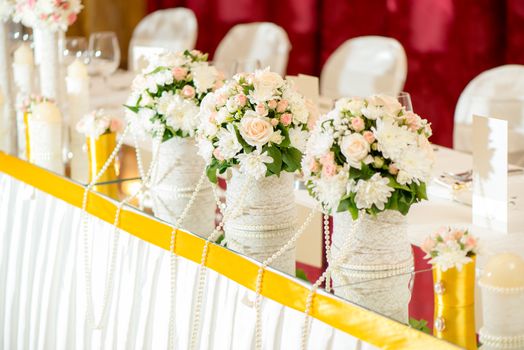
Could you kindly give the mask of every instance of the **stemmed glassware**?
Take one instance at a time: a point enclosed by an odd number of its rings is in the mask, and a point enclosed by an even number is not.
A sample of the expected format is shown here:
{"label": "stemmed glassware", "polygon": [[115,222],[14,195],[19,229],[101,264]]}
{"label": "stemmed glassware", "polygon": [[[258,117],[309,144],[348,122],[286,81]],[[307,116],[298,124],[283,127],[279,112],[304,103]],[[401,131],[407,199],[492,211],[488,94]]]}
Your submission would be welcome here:
{"label": "stemmed glassware", "polygon": [[87,39],[83,37],[69,37],[65,39],[65,43],[63,49],[63,61],[66,66],[68,66],[77,59],[81,60],[84,63],[88,63],[88,46]]}
{"label": "stemmed glassware", "polygon": [[413,108],[411,98],[409,93],[407,92],[400,92],[397,98],[400,104],[404,107],[406,111],[409,111],[413,112]]}
{"label": "stemmed glassware", "polygon": [[103,77],[105,83],[107,83],[107,78],[117,70],[119,66],[121,57],[120,49],[118,39],[115,32],[98,32],[90,35],[89,42],[89,61],[88,70],[91,75],[95,76],[99,75]]}

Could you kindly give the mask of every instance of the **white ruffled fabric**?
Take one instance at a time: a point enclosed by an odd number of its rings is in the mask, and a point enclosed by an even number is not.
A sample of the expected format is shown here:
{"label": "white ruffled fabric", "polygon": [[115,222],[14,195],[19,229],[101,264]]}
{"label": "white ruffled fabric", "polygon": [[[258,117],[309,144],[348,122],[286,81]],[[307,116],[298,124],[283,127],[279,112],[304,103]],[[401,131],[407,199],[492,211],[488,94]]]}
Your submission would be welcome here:
{"label": "white ruffled fabric", "polygon": [[[258,260],[263,261],[271,256],[287,243],[295,233],[297,217],[293,184],[294,178],[293,174],[282,172],[279,177],[274,175],[255,180],[235,170],[227,185],[226,198],[226,205],[234,211],[240,200],[242,209],[239,215],[225,222],[225,237],[229,248]],[[295,274],[296,247],[294,244],[269,266],[293,275]]]}
{"label": "white ruffled fabric", "polygon": [[[197,153],[197,148],[194,140],[190,138],[183,138],[175,137],[160,144],[158,155],[158,160],[154,174],[151,192],[155,216],[169,223],[174,223],[180,216],[186,207],[205,168],[205,162]],[[214,229],[216,205],[210,184],[206,178],[204,184],[197,195],[194,203],[182,223],[182,228],[201,236],[207,237]],[[156,144],[154,150],[158,147]]]}
{"label": "white ruffled fabric", "polygon": [[[354,222],[348,212],[336,213],[333,216],[332,258],[345,253],[346,259],[333,273],[333,281],[335,294],[364,307],[404,323],[409,321],[408,306],[411,296],[410,282],[414,264],[411,246],[408,239],[406,221],[400,213],[388,210],[379,214],[375,217],[361,213],[358,221]],[[349,238],[349,249],[345,252],[340,251]],[[352,225],[356,225],[355,229],[352,233]]]}
{"label": "white ruffled fabric", "polygon": [[[79,229],[81,210],[3,174],[0,174],[0,286],[0,349],[167,349],[170,291],[169,252],[121,231],[119,243],[113,292],[110,297],[110,308],[104,331],[94,331],[85,325],[85,295],[83,263],[83,241]],[[199,349],[252,349],[254,345],[255,310],[253,306],[254,293],[212,270],[207,269]],[[304,314],[262,297],[263,349],[299,349]],[[190,338],[191,320],[198,265],[180,256],[177,260],[176,333],[175,349],[187,349]],[[91,238],[92,250],[95,319],[99,317],[113,229],[112,225],[91,216],[89,234]],[[308,348],[317,350],[362,349],[375,349],[369,345],[324,323],[313,319]]]}

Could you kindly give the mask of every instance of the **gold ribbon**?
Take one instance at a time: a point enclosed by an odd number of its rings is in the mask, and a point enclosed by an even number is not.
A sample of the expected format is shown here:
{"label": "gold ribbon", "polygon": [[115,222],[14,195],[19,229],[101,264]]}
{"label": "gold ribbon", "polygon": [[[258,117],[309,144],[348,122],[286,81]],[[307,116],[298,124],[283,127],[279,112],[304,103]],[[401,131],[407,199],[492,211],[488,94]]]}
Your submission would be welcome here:
{"label": "gold ribbon", "polygon": [[[102,168],[116,146],[116,133],[111,132],[100,135],[97,139],[89,137],[87,139],[87,143],[89,166],[89,181],[90,183]],[[104,194],[112,198],[118,199],[118,184],[106,184],[102,185],[93,186],[94,191]],[[103,182],[112,181],[117,179],[115,164],[114,160],[101,176],[97,182]]]}
{"label": "gold ribbon", "polygon": [[29,123],[30,113],[28,112],[24,112],[23,117],[25,128],[25,135],[26,153],[26,157],[27,161],[31,161],[30,154],[30,150],[29,127]]}
{"label": "gold ribbon", "polygon": [[[358,306],[326,294],[320,293],[314,297],[311,316],[329,325],[375,346],[391,350],[426,349],[437,350],[458,349],[458,347],[416,330]],[[0,171],[68,203],[81,209],[84,187],[67,179],[0,151]],[[255,291],[259,265],[219,245],[210,244],[206,266],[211,269],[248,289]],[[278,272],[265,271],[261,295],[300,312],[304,312],[306,299],[309,293],[309,287]],[[172,227],[159,221],[132,210],[122,210],[118,226],[119,228],[138,238],[169,251]],[[175,249],[176,254],[199,264],[205,240],[181,230],[177,230]],[[91,191],[88,196],[87,213],[112,224],[117,207],[115,202]]]}
{"label": "gold ribbon", "polygon": [[474,307],[475,277],[475,257],[472,257],[473,261],[463,266],[461,272],[454,268],[443,271],[439,267],[434,267],[433,272],[433,278],[435,285],[434,301],[435,305],[434,312],[434,318],[435,322],[433,330],[433,334],[437,337],[451,342],[467,349],[477,349]]}

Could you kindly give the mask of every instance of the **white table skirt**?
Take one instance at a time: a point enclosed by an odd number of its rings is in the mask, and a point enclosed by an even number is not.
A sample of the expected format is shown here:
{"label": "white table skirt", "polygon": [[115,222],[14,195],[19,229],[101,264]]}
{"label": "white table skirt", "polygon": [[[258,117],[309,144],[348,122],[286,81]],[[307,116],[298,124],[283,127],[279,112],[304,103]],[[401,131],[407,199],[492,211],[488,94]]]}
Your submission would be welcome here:
{"label": "white table skirt", "polygon": [[[78,228],[81,210],[4,174],[0,174],[0,348],[9,349],[167,349],[169,311],[170,307],[169,252],[139,239],[125,232],[120,233],[114,288],[111,295],[109,316],[104,331],[95,331],[86,326],[85,317],[86,308],[83,265],[83,240]],[[253,349],[255,312],[251,302],[254,298],[254,292],[209,269],[202,311],[203,318],[199,349]],[[263,298],[263,333],[264,349],[299,349],[303,313]],[[198,265],[184,258],[178,258],[176,313],[176,349],[187,349],[190,336],[192,306]],[[94,217],[90,217],[90,236],[94,245],[93,268],[93,289],[95,308],[95,318],[99,318],[113,227]],[[318,320],[313,320],[309,344],[309,349],[371,349],[371,346]]]}

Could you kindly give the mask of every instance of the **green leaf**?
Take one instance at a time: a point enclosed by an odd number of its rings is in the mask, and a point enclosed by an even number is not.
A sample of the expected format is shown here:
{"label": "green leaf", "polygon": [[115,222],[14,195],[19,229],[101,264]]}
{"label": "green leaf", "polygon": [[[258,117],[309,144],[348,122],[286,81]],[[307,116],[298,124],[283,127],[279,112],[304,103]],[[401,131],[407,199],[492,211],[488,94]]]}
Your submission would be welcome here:
{"label": "green leaf", "polygon": [[417,190],[417,197],[424,200],[428,200],[426,189],[426,184],[423,182],[422,182],[418,185]]}
{"label": "green leaf", "polygon": [[164,66],[160,66],[156,68],[152,71],[146,74],[146,76],[149,75],[151,75],[159,72],[163,70],[168,70],[169,68]]}
{"label": "green leaf", "polygon": [[337,212],[341,212],[348,211],[350,206],[352,205],[351,200],[351,198],[348,198],[341,200],[337,208]]}
{"label": "green leaf", "polygon": [[423,319],[419,320],[413,319],[415,318],[409,318],[409,324],[412,328],[423,332],[429,334],[431,333],[431,330],[427,326],[428,322],[427,321]]}
{"label": "green leaf", "polygon": [[271,145],[271,146],[267,148],[267,154],[273,159],[273,163],[267,163],[266,165],[268,170],[272,173],[278,175],[280,174],[282,167],[282,154],[280,150],[275,145]]}
{"label": "green leaf", "polygon": [[290,141],[289,134],[287,128],[286,128],[280,124],[278,124],[278,130],[280,130],[283,137],[283,139],[279,146],[282,148],[286,148],[290,146],[291,142]]}
{"label": "green leaf", "polygon": [[210,165],[207,166],[206,170],[206,174],[208,178],[211,182],[216,184],[217,182],[217,174],[218,162],[214,159],[213,159]]}
{"label": "green leaf", "polygon": [[242,146],[245,153],[248,154],[252,152],[254,148],[254,147],[248,144],[241,136],[239,131],[237,127],[236,126],[234,127],[237,138],[239,142]]}
{"label": "green leaf", "polygon": [[296,277],[307,282],[309,282],[309,280],[308,280],[304,270],[302,269],[297,268],[296,271]]}
{"label": "green leaf", "polygon": [[134,106],[124,105],[124,107],[128,108],[130,110],[135,113],[138,113],[139,109],[139,107],[138,106]]}
{"label": "green leaf", "polygon": [[293,172],[301,168],[301,164],[302,154],[298,149],[292,147],[290,148],[284,149],[282,153],[282,158],[283,162],[287,165],[286,170],[289,172]]}
{"label": "green leaf", "polygon": [[393,188],[398,189],[409,191],[411,190],[407,185],[403,185],[399,184],[393,176],[388,176],[390,181],[389,186]]}

